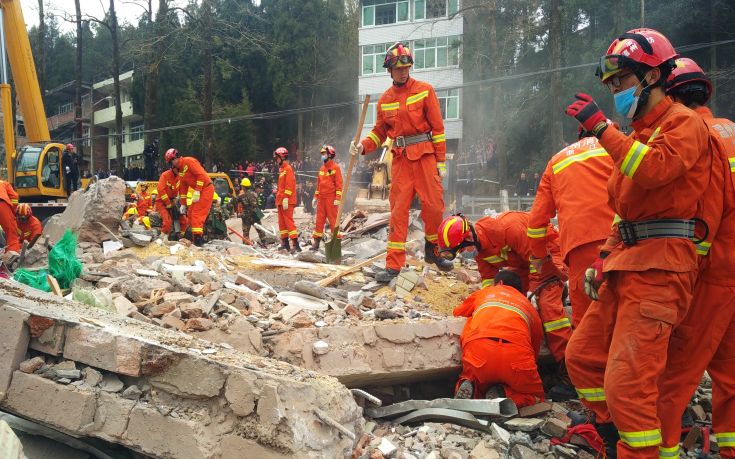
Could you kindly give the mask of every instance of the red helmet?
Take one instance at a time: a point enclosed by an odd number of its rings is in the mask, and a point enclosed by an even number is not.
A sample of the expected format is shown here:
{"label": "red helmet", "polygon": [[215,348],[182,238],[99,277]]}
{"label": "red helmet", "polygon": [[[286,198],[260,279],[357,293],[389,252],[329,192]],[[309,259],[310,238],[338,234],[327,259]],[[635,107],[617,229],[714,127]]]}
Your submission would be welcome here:
{"label": "red helmet", "polygon": [[328,158],[334,158],[336,155],[336,151],[333,146],[329,145],[324,145],[321,150],[320,153],[322,154],[326,154]]}
{"label": "red helmet", "polygon": [[411,67],[413,64],[413,58],[409,48],[404,46],[401,42],[397,42],[387,50],[384,61],[383,67],[387,69],[406,67]]}
{"label": "red helmet", "polygon": [[601,59],[596,75],[604,82],[616,73],[625,68],[636,70],[642,65],[650,67],[657,67],[664,66],[663,70],[670,70],[674,64],[674,60],[678,55],[674,48],[666,37],[656,30],[645,28],[637,28],[629,31],[619,36],[609,47],[605,55]]}
{"label": "red helmet", "polygon": [[180,157],[178,150],[177,150],[173,148],[169,148],[165,153],[164,158],[167,163],[169,163],[174,159]]}
{"label": "red helmet", "polygon": [[29,204],[25,203],[21,203],[17,205],[16,210],[16,215],[20,217],[28,217],[32,216],[32,210]]}
{"label": "red helmet", "polygon": [[287,149],[283,147],[279,147],[274,151],[273,156],[275,158],[281,158],[279,159],[284,160],[288,159],[289,153]]}
{"label": "red helmet", "polygon": [[74,149],[74,145],[70,143],[69,143],[67,144],[66,145],[66,150],[73,151]]}
{"label": "red helmet", "polygon": [[688,58],[678,58],[675,62],[675,67],[668,79],[666,93],[672,92],[676,88],[684,89],[682,85],[690,86],[695,90],[702,90],[706,93],[705,103],[709,99],[712,92],[712,84],[701,67],[694,61]]}
{"label": "red helmet", "polygon": [[131,200],[136,201],[137,201],[138,198],[136,194],[134,193],[130,195]]}
{"label": "red helmet", "polygon": [[440,250],[445,249],[453,249],[459,247],[471,233],[469,223],[463,215],[453,215],[443,220],[438,229],[438,246]]}

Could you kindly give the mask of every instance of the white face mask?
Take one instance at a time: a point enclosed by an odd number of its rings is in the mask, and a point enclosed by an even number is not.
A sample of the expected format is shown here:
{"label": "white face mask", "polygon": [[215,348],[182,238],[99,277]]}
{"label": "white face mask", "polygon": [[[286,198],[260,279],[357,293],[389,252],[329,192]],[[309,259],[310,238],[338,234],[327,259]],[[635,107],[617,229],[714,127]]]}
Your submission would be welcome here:
{"label": "white face mask", "polygon": [[328,160],[328,156],[326,155],[321,155],[321,158],[323,162],[327,162]]}

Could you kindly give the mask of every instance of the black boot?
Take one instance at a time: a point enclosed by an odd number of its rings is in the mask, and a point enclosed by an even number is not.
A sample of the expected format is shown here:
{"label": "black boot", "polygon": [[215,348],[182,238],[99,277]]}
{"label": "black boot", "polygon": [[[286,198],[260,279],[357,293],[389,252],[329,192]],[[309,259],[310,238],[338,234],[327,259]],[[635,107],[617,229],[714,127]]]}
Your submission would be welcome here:
{"label": "black boot", "polygon": [[298,238],[294,238],[296,239],[292,239],[292,244],[291,253],[295,253],[302,252],[302,250],[299,244],[299,242]]}
{"label": "black boot", "polygon": [[564,360],[563,359],[559,365],[557,373],[558,382],[548,391],[548,397],[554,401],[567,401],[571,399],[577,398],[577,393],[569,377]]}
{"label": "black boot", "polygon": [[193,242],[195,246],[200,247],[204,245],[205,241],[205,240],[203,235],[196,235],[194,236],[194,240]]}
{"label": "black boot", "polygon": [[315,236],[314,241],[310,250],[315,251],[315,252],[319,250],[321,239],[320,237],[316,237]]}
{"label": "black boot", "polygon": [[375,277],[376,282],[388,284],[400,273],[400,271],[389,268],[384,270],[377,273]]}
{"label": "black boot", "polygon": [[438,256],[438,251],[436,245],[428,241],[425,241],[425,259],[426,263],[434,263],[440,271],[447,272],[452,270],[454,266],[452,262],[444,259]]}
{"label": "black boot", "polygon": [[289,252],[290,250],[289,238],[287,237],[283,238],[282,239],[282,244],[280,248],[278,249],[284,251]]}
{"label": "black boot", "polygon": [[620,438],[618,431],[613,423],[605,423],[603,424],[596,424],[595,427],[603,441],[606,459],[617,459],[617,444]]}

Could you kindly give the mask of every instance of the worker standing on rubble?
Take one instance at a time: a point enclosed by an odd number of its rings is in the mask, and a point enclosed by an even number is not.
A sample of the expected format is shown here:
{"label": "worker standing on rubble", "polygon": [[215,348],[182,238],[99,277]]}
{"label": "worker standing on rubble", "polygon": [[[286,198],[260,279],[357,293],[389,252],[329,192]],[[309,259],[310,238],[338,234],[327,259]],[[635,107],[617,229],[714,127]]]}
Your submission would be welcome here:
{"label": "worker standing on rubble", "polygon": [[357,144],[351,143],[350,150],[351,155],[364,154],[378,149],[388,137],[393,139],[392,182],[389,198],[391,208],[390,229],[387,246],[386,269],[375,276],[378,282],[387,283],[398,275],[405,262],[405,245],[407,236],[409,211],[414,196],[418,194],[421,205],[421,215],[425,230],[425,259],[427,263],[434,263],[442,272],[454,269],[452,263],[439,257],[437,249],[437,228],[441,222],[444,210],[442,179],[446,174],[446,147],[444,126],[439,103],[433,87],[427,83],[410,78],[409,71],[413,64],[413,58],[409,48],[398,42],[389,48],[385,56],[383,67],[387,69],[393,81],[392,86],[382,94],[377,104],[377,120],[371,132]]}
{"label": "worker standing on rubble", "polygon": [[541,178],[530,215],[527,233],[533,257],[537,259],[548,257],[546,235],[550,219],[557,215],[562,259],[569,268],[569,292],[572,308],[572,323],[574,327],[578,326],[591,301],[584,288],[584,277],[586,269],[592,264],[599,254],[599,248],[609,235],[614,213],[607,203],[607,182],[613,167],[612,160],[593,134],[580,128],[579,141],[565,148],[550,159]]}
{"label": "worker standing on rubble", "polygon": [[[258,198],[256,194],[252,189],[251,181],[248,177],[244,177],[241,181],[241,192],[238,197],[238,203],[242,209],[241,217],[242,227],[242,233],[246,238],[250,238],[250,231],[252,226],[256,223],[260,224],[263,214],[258,205]],[[259,237],[261,246],[266,246],[266,232],[257,226],[255,228]]]}
{"label": "worker standing on rubble", "polygon": [[[337,224],[336,220],[338,208],[342,197],[342,190],[343,184],[341,167],[334,161],[336,154],[336,150],[330,145],[324,145],[320,151],[323,164],[319,170],[316,190],[314,194],[313,205],[316,209],[316,219],[315,228],[313,234],[313,245],[311,250],[317,251],[323,236],[325,221],[329,221],[331,231],[335,229]],[[341,239],[341,233],[337,231],[337,237]]]}
{"label": "worker standing on rubble", "polygon": [[[63,171],[64,175],[64,186],[68,196],[70,196],[73,192],[77,190],[77,183],[75,179],[75,174],[74,174],[76,166],[74,159],[72,155],[74,151],[74,145],[70,143],[66,145],[66,146],[62,154],[62,161],[64,169]],[[78,178],[78,172],[76,176]]]}
{"label": "worker standing on rubble", "polygon": [[[178,191],[178,181],[179,183],[178,170],[174,167],[167,169],[160,175],[157,187],[158,195],[154,205],[157,212],[161,217],[162,221],[162,233],[168,236],[169,240],[178,240],[184,233],[187,227],[187,222],[186,215],[179,212]],[[173,231],[173,224],[174,218],[178,219],[180,227],[180,232]]]}
{"label": "worker standing on rubble", "polygon": [[41,222],[32,214],[32,210],[29,204],[21,203],[16,208],[17,223],[18,235],[21,242],[28,241],[30,246],[35,242],[37,238],[41,236],[43,229]]}
{"label": "worker standing on rubble", "polygon": [[177,149],[171,148],[165,152],[165,161],[178,170],[179,184],[179,195],[186,193],[186,201],[180,210],[182,214],[186,214],[191,229],[194,244],[201,247],[204,243],[204,225],[209,214],[213,199],[214,189],[211,180],[206,171],[195,157],[181,157]]}
{"label": "worker standing on rubble", "polygon": [[682,415],[706,368],[712,380],[712,425],[722,458],[735,459],[735,278],[730,270],[735,238],[735,123],[727,119],[715,118],[706,104],[712,92],[712,85],[702,69],[691,59],[679,58],[667,84],[667,95],[698,113],[708,126],[724,170],[722,214],[718,229],[710,228],[710,232],[717,232],[702,263],[689,312],[679,327],[672,332],[665,371],[659,381],[658,417],[661,421],[663,442],[660,451],[660,458],[678,458]]}
{"label": "worker standing on rubble", "polygon": [[606,122],[606,117],[589,95],[580,93],[566,111],[587,130],[593,132],[616,164],[608,183],[609,203],[620,219],[591,269],[592,288],[600,285],[598,301],[592,303],[569,343],[567,357],[569,373],[581,399],[595,414],[596,429],[604,441],[607,457],[658,458],[662,437],[657,413],[658,383],[666,365],[665,356],[672,330],[682,321],[688,311],[697,270],[697,254],[693,241],[699,204],[708,185],[712,165],[707,127],[697,114],[665,97],[664,86],[678,55],[666,37],[655,30],[642,28],[626,32],[612,42],[596,73],[614,96],[616,112],[632,120],[633,134],[627,136]]}
{"label": "worker standing on rubble", "polygon": [[518,408],[544,402],[544,392],[536,363],[543,335],[541,319],[531,303],[525,296],[521,279],[515,271],[503,270],[494,277],[494,285],[475,292],[453,310],[454,317],[468,317],[460,338],[462,353],[462,370],[457,383],[455,398],[465,399],[474,398],[511,398]]}
{"label": "worker standing on rubble", "polygon": [[474,225],[462,215],[456,215],[446,218],[439,227],[439,256],[448,260],[454,259],[459,251],[477,252],[475,256],[482,279],[482,287],[493,286],[495,277],[502,268],[513,270],[519,275],[523,283],[523,291],[530,291],[536,298],[548,346],[554,358],[559,365],[559,375],[562,382],[552,389],[549,396],[556,400],[568,399],[575,395],[574,390],[566,379],[565,358],[567,344],[572,334],[572,325],[563,307],[562,299],[564,286],[563,282],[567,281],[567,268],[562,261],[559,246],[559,235],[551,225],[547,225],[545,252],[548,256],[529,262],[532,256],[527,232],[529,217],[528,212],[507,212],[494,217],[483,217]]}
{"label": "worker standing on rubble", "polygon": [[[298,231],[295,225],[293,216],[296,203],[296,181],[295,174],[288,160],[289,152],[285,147],[280,147],[275,150],[273,155],[276,163],[279,167],[278,186],[276,196],[276,201],[280,236],[282,243],[281,249],[292,253],[301,252],[298,239]],[[289,238],[293,246],[291,249],[289,246]]]}

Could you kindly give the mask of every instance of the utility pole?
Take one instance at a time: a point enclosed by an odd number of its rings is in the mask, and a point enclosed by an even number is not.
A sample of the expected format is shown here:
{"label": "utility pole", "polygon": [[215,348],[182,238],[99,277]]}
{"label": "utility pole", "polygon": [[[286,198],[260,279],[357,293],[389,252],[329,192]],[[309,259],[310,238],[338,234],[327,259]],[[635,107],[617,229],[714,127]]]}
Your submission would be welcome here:
{"label": "utility pole", "polygon": [[645,0],[641,0],[640,3],[640,26],[641,28],[645,27]]}

